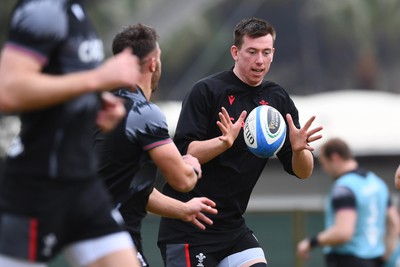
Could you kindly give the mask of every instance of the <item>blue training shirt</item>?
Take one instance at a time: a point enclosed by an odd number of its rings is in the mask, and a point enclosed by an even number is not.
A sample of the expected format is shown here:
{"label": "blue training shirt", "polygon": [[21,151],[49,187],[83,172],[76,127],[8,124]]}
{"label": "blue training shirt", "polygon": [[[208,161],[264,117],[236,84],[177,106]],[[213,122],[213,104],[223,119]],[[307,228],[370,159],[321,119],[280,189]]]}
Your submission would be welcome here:
{"label": "blue training shirt", "polygon": [[358,170],[347,173],[335,181],[331,194],[328,198],[326,210],[326,228],[331,227],[334,223],[334,212],[341,208],[354,208],[357,213],[357,217],[354,235],[350,241],[344,244],[337,246],[329,246],[324,248],[324,253],[333,253],[351,255],[365,259],[369,259],[379,257],[383,255],[385,251],[385,245],[384,240],[386,228],[386,214],[389,201],[389,192],[386,183],[372,172],[368,172],[358,169]]}

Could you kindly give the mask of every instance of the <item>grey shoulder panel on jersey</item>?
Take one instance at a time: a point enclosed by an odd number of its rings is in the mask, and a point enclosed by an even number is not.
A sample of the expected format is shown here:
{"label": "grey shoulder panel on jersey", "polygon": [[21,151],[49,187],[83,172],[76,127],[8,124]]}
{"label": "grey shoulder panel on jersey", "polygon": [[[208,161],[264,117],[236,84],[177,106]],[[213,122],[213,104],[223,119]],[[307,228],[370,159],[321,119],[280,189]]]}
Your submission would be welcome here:
{"label": "grey shoulder panel on jersey", "polygon": [[50,37],[58,39],[64,38],[68,33],[68,19],[65,10],[66,0],[42,0],[40,1],[32,1],[22,5],[17,8],[11,21],[11,27],[19,30],[28,32],[37,37]]}

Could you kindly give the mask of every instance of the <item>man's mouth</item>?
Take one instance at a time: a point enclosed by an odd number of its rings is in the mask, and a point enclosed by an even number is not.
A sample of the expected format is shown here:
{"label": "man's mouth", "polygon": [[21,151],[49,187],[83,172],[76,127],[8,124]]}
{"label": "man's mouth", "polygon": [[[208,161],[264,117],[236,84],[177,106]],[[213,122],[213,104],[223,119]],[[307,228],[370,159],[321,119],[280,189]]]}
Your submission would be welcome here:
{"label": "man's mouth", "polygon": [[263,69],[252,69],[252,71],[257,73],[260,74],[265,70]]}

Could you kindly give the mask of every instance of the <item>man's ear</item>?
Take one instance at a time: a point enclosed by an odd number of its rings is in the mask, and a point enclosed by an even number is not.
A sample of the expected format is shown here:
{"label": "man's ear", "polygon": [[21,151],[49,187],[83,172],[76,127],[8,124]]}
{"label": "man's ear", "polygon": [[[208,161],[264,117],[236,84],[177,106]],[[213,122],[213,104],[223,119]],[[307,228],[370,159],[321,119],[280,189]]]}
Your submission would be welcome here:
{"label": "man's ear", "polygon": [[274,54],[275,52],[275,48],[273,48],[272,51],[272,55],[271,62],[273,62]]}
{"label": "man's ear", "polygon": [[156,69],[156,61],[154,57],[153,56],[150,60],[149,67],[150,72],[154,72]]}
{"label": "man's ear", "polygon": [[232,58],[236,61],[237,60],[237,56],[238,50],[237,46],[233,45],[232,45],[230,50]]}

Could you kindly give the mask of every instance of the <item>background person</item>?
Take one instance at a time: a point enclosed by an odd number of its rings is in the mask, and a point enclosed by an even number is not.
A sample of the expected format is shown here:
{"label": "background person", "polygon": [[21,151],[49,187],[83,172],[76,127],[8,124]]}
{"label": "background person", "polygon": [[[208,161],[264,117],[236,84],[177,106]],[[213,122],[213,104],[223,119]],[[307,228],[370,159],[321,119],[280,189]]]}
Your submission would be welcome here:
{"label": "background person", "polygon": [[96,174],[94,155],[91,151],[91,134],[95,124],[103,130],[111,130],[123,116],[125,112],[121,101],[109,93],[99,93],[121,85],[133,87],[136,83],[139,69],[137,58],[128,50],[101,64],[104,58],[102,41],[98,38],[80,0],[63,1],[19,0],[10,18],[8,39],[2,50],[0,61],[0,108],[2,112],[20,114],[21,130],[8,151],[0,186],[0,266],[15,267],[43,267],[62,250],[74,266],[110,266],[129,267],[138,266],[133,244],[130,237],[112,215],[112,206],[106,190]]}
{"label": "background person", "polygon": [[114,131],[106,134],[96,131],[94,139],[94,148],[100,157],[99,172],[103,178],[115,203],[118,207],[138,250],[138,257],[141,262],[142,266],[150,266],[144,256],[141,240],[141,223],[146,214],[146,209],[156,214],[181,219],[192,223],[201,229],[205,228],[202,221],[209,225],[213,222],[200,212],[216,213],[214,202],[206,198],[195,198],[179,201],[161,194],[154,186],[157,166],[169,184],[177,190],[184,192],[192,190],[201,174],[201,167],[197,159],[189,155],[181,155],[169,135],[165,116],[157,106],[150,101],[152,94],[156,91],[161,74],[161,50],[158,43],[158,35],[154,28],[141,24],[137,24],[132,26],[128,26],[115,36],[113,43],[113,52],[116,56],[129,46],[140,59],[141,70],[136,89],[121,88],[114,93],[124,99],[127,115]]}
{"label": "background person", "polygon": [[352,267],[357,266],[374,267],[383,266],[383,259],[387,259],[396,246],[399,233],[399,218],[395,207],[391,203],[388,187],[382,179],[372,172],[359,167],[348,146],[344,141],[338,138],[333,138],[324,143],[320,148],[319,159],[322,169],[334,179],[334,183],[328,198],[325,213],[325,229],[313,237],[302,240],[297,247],[298,256],[306,260],[309,256],[309,251],[316,246],[323,246],[326,260],[327,267]]}
{"label": "background person", "polygon": [[247,226],[243,217],[252,191],[268,160],[263,158],[258,158],[249,151],[244,141],[242,127],[246,114],[258,106],[266,104],[273,106],[285,116],[288,128],[286,141],[277,156],[287,172],[302,179],[309,177],[313,169],[313,148],[307,143],[320,139],[321,135],[316,134],[323,128],[309,129],[315,117],[310,118],[301,129],[299,122],[298,112],[288,93],[280,86],[270,81],[264,81],[264,77],[268,72],[274,56],[274,42],[276,34],[274,28],[266,21],[255,17],[239,21],[234,31],[234,42],[230,50],[235,63],[233,68],[207,77],[197,82],[186,97],[183,102],[174,140],[182,154],[188,153],[198,158],[203,168],[203,178],[199,180],[194,189],[187,193],[178,192],[167,183],[163,190],[164,194],[183,201],[199,196],[205,196],[215,201],[218,208],[218,215],[209,215],[214,224],[203,231],[179,220],[168,218],[161,218],[158,242],[166,267],[189,266],[267,266],[264,253],[253,233]]}

